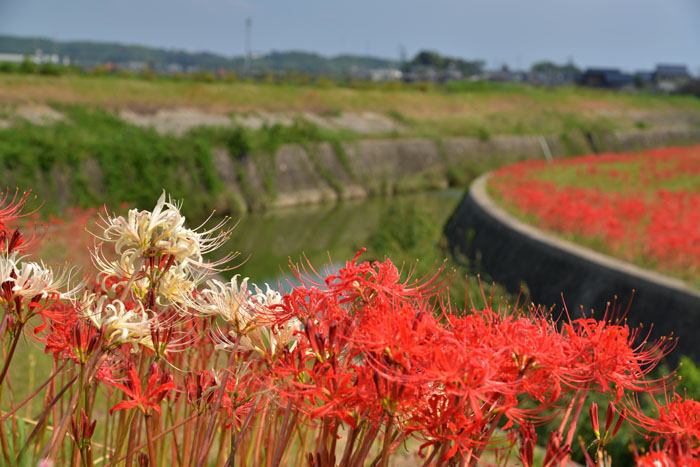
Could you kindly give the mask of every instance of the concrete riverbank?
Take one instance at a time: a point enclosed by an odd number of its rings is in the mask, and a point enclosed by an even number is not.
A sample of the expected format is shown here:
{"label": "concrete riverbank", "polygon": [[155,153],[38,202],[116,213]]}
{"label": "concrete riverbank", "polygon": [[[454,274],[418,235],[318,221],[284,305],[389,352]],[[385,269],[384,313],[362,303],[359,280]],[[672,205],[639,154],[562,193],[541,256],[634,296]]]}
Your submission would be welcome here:
{"label": "concrete riverbank", "polygon": [[445,231],[452,252],[457,255],[465,255],[473,261],[478,261],[494,280],[516,292],[523,284],[527,286],[530,301],[559,310],[563,309],[563,299],[571,315],[580,315],[581,311],[596,310],[596,317],[601,317],[609,303],[614,302],[624,311],[631,302],[628,319],[632,325],[643,323],[642,338],[648,331],[653,337],[668,336],[679,337],[674,355],[688,355],[697,360],[700,356],[700,347],[695,339],[700,325],[700,292],[682,282],[593,251],[555,237],[516,219],[495,204],[486,193],[488,174],[476,179],[446,226]]}
{"label": "concrete riverbank", "polygon": [[332,145],[328,143],[302,145],[288,144],[280,147],[273,158],[262,165],[256,158],[249,156],[233,160],[223,148],[215,151],[214,162],[226,187],[222,200],[224,209],[229,202],[247,210],[320,202],[330,202],[343,199],[462,185],[481,173],[506,163],[529,159],[555,158],[601,151],[628,151],[672,145],[697,144],[700,140],[700,130],[688,128],[611,133],[601,136],[581,133],[563,136],[495,136],[483,141],[477,138],[413,139],[404,138],[386,139],[369,139]]}

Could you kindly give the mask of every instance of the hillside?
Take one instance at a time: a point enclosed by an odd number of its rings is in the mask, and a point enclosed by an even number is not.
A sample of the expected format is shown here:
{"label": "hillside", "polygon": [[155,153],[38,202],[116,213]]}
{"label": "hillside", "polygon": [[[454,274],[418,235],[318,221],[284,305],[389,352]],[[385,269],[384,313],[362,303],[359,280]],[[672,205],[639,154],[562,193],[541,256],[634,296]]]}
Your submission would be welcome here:
{"label": "hillside", "polygon": [[188,199],[188,209],[202,213],[217,207],[220,212],[235,212],[447,186],[463,186],[474,175],[508,161],[541,157],[549,151],[552,157],[671,144],[696,143],[700,125],[700,99],[613,93],[574,88],[549,89],[476,83],[457,83],[449,86],[422,88],[415,86],[361,88],[188,81],[130,79],[111,76],[51,76],[0,74],[0,161],[4,167],[2,186],[32,188],[47,203],[44,212],[58,212],[68,206],[89,206],[123,201],[139,205],[150,201],[164,187],[175,196]]}

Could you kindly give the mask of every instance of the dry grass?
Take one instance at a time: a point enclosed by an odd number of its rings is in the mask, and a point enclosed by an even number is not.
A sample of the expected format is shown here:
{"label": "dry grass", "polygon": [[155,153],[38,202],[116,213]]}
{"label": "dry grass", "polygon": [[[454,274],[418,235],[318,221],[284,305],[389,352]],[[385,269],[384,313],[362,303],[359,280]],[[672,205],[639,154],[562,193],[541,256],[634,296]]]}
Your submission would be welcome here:
{"label": "dry grass", "polygon": [[422,92],[415,89],[402,88],[397,90],[369,89],[356,89],[336,87],[327,88],[306,86],[239,83],[202,83],[159,80],[153,81],[110,77],[71,76],[53,77],[30,75],[7,75],[0,75],[0,101],[15,103],[33,103],[42,102],[94,104],[114,108],[127,108],[138,111],[152,111],[156,109],[188,106],[216,113],[266,111],[309,111],[321,113],[344,111],[398,112],[410,118],[469,116],[527,110],[531,112],[547,111],[558,112],[576,112],[586,114],[613,114],[635,111],[673,112],[677,111],[700,112],[700,103],[697,99],[625,94],[574,88],[549,89],[524,87],[492,88],[483,90],[450,93],[435,89]]}
{"label": "dry grass", "polygon": [[159,110],[174,109],[190,109],[215,115],[255,113],[286,115],[307,111],[321,115],[339,115],[344,112],[358,114],[366,112],[388,116],[400,125],[402,135],[422,137],[475,136],[486,138],[498,134],[558,134],[578,129],[626,130],[639,128],[700,127],[700,100],[690,97],[675,97],[619,93],[570,87],[548,89],[525,86],[467,83],[454,91],[434,87],[422,90],[412,87],[358,89],[345,87],[256,84],[243,82],[231,83],[201,83],[186,81],[129,79],[107,76],[49,76],[0,74],[0,112],[4,106],[75,104],[103,107],[112,110],[128,110],[139,113],[154,113]]}

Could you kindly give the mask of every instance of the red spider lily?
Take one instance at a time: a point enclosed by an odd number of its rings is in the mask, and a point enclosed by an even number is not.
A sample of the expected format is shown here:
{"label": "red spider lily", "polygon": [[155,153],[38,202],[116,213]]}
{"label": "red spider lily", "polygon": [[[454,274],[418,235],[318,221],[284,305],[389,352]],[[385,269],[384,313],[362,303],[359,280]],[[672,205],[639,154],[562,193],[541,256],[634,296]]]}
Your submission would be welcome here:
{"label": "red spider lily", "polygon": [[[397,381],[396,372],[404,373],[405,378],[412,379],[410,358],[403,351],[410,346],[411,323],[403,332],[396,333],[379,322],[404,323],[407,316],[413,317],[419,309],[411,305],[424,300],[421,287],[409,287],[400,282],[398,271],[389,260],[382,263],[357,263],[358,255],[343,268],[323,281],[296,288],[284,298],[283,305],[272,311],[279,323],[294,316],[304,323],[303,333],[293,350],[282,355],[274,372],[289,381],[290,387],[284,390],[285,397],[292,399],[311,420],[334,416],[354,426],[360,414],[374,421],[384,412],[393,413],[400,405],[408,403],[414,393],[404,381]],[[390,344],[388,339],[404,340],[403,344]]]}
{"label": "red spider lily", "polygon": [[[686,278],[693,278],[700,266],[700,195],[697,189],[677,189],[670,191],[663,187],[667,180],[695,177],[700,173],[700,145],[686,148],[667,148],[627,154],[611,154],[580,157],[557,161],[549,165],[542,162],[526,162],[499,169],[490,184],[505,202],[525,214],[534,215],[542,227],[566,234],[572,234],[601,241],[607,251],[632,261],[641,257],[667,271],[675,271]],[[603,183],[608,181],[615,189],[603,189],[598,186],[561,186],[543,179],[549,170],[568,169],[575,167],[587,176],[594,175]],[[629,180],[629,174],[604,168],[614,164],[626,164],[639,174],[639,180]]]}
{"label": "red spider lily", "polygon": [[0,247],[8,254],[15,252],[19,252],[26,251],[28,246],[18,228],[14,230],[0,230]]}
{"label": "red spider lily", "polygon": [[[411,274],[401,281],[401,271],[388,259],[383,262],[363,262],[358,264],[358,259],[365,250],[363,247],[356,255],[353,260],[347,261],[345,266],[337,271],[333,270],[323,279],[310,264],[306,267],[301,268],[294,266],[291,271],[295,278],[301,283],[301,287],[295,287],[296,295],[311,294],[306,298],[325,299],[327,295],[319,295],[313,296],[313,291],[324,291],[332,295],[334,302],[339,305],[353,302],[359,298],[366,301],[400,296],[405,297],[413,296],[428,297],[433,295],[439,290],[440,282],[440,269],[433,275],[421,279],[413,278]],[[323,309],[317,305],[308,307],[298,307],[296,317],[303,322],[309,316],[306,312]],[[286,320],[291,316],[282,312],[290,310],[290,305],[279,309],[274,313],[276,320]]]}
{"label": "red spider lily", "polygon": [[565,358],[565,342],[552,321],[544,317],[532,318],[521,317],[511,314],[496,313],[490,310],[478,311],[474,309],[470,315],[459,318],[449,318],[454,336],[463,346],[450,361],[459,361],[459,354],[472,353],[474,348],[480,349],[487,360],[494,369],[502,388],[500,393],[507,395],[507,388],[513,391],[526,393],[546,406],[548,402],[556,401],[561,391],[561,378],[557,372]]}
{"label": "red spider lily", "polygon": [[558,465],[567,458],[571,450],[571,446],[564,442],[561,433],[558,431],[551,432],[549,437],[543,462],[543,467],[550,467]]}
{"label": "red spider lily", "polygon": [[81,410],[80,420],[76,422],[75,416],[71,420],[71,433],[76,443],[81,449],[91,440],[95,430],[97,422],[97,420],[90,421],[84,409]]}
{"label": "red spider lily", "polygon": [[[486,460],[486,451],[503,452],[520,440],[520,462],[531,467],[537,438],[533,427],[556,414],[563,415],[560,427],[549,435],[544,466],[562,465],[568,458],[579,417],[590,391],[608,392],[628,405],[620,411],[610,402],[602,433],[596,404],[589,411],[599,447],[596,459],[603,459],[600,449],[627,422],[650,431],[654,437],[651,453],[637,458],[641,466],[648,462],[692,465],[700,454],[697,403],[675,399],[659,407],[660,416],[653,420],[635,408],[633,394],[653,392],[665,381],[646,381],[647,375],[673,344],[666,340],[655,343],[626,325],[622,316],[558,320],[534,306],[526,310],[495,307],[485,298],[485,309],[453,311],[442,295],[442,283],[437,275],[419,281],[390,262],[360,262],[360,254],[323,279],[312,268],[294,270],[301,284],[282,297],[282,303],[264,309],[254,327],[237,330],[214,316],[200,317],[181,303],[166,305],[150,290],[104,275],[91,288],[96,297],[125,304],[126,310],[142,306],[148,322],[139,344],[112,342],[106,347],[103,342],[110,315],[85,316],[85,310],[101,311],[102,303],[82,310],[53,296],[24,296],[15,301],[10,282],[0,285],[8,310],[0,324],[0,335],[25,324],[27,318],[37,314],[43,321],[33,334],[55,358],[53,375],[25,401],[44,391],[46,404],[39,427],[52,416],[54,429],[47,457],[56,459],[66,433],[72,434],[84,463],[90,464],[95,422],[87,415],[99,411],[98,385],[102,384],[123,393],[109,412],[138,408],[147,417],[121,420],[104,435],[115,456],[142,464],[206,462],[218,440],[217,464],[225,461],[228,444],[232,461],[262,454],[270,465],[287,465],[290,450],[316,464],[361,465],[379,443],[382,449],[373,464],[385,465],[390,453],[411,437],[433,450],[429,462],[475,465]],[[175,262],[166,255],[146,261],[137,277],[155,280]],[[279,335],[284,344],[265,354],[242,344],[261,330],[260,340]],[[589,229],[619,240],[627,235],[625,223],[611,218]],[[631,216],[644,216],[644,205],[619,199]],[[288,449],[297,437],[311,440],[313,452],[302,452],[309,444]],[[20,248],[19,236],[7,230],[7,248]],[[347,445],[341,461],[336,443],[345,431]],[[189,372],[175,377],[164,369],[166,364]],[[606,213],[581,205],[586,217]],[[225,366],[220,368],[222,350],[231,352]],[[4,420],[16,414],[22,403],[3,415]],[[220,341],[210,332],[213,325],[221,331]],[[167,416],[157,417],[166,398]],[[569,204],[579,202],[568,192]],[[579,220],[574,214],[562,223]],[[58,399],[68,393],[69,403]],[[609,177],[624,177],[610,170]],[[188,297],[202,293],[188,290]]]}
{"label": "red spider lily", "polygon": [[593,430],[596,437],[596,439],[600,439],[599,417],[598,412],[598,407],[597,403],[593,402],[589,407],[589,413],[592,425]]}
{"label": "red spider lily", "polygon": [[106,381],[109,385],[122,391],[129,399],[122,402],[114,406],[110,409],[110,414],[118,410],[128,409],[137,407],[145,414],[149,413],[151,408],[161,414],[160,403],[170,391],[177,388],[170,374],[160,369],[156,364],[152,364],[147,375],[148,379],[145,390],[142,389],[141,381],[135,369],[131,368],[127,371],[127,378],[124,383],[120,383],[114,380]]}
{"label": "red spider lily", "polygon": [[[665,353],[668,344],[636,345],[638,330],[630,330],[627,325],[584,318],[559,324],[535,308],[529,314],[481,309],[459,317],[420,289],[406,288],[392,271],[391,263],[357,263],[357,257],[326,282],[299,286],[283,298],[283,304],[271,313],[278,313],[277,323],[296,316],[305,323],[293,350],[284,351],[271,370],[274,389],[288,400],[313,424],[313,420],[338,419],[355,427],[359,419],[377,423],[395,416],[402,420],[403,435],[420,438],[425,446],[450,446],[442,455],[477,458],[493,441],[493,430],[504,419],[503,428],[541,421],[542,413],[564,400],[567,407],[582,399],[579,392],[594,389],[619,395],[626,390],[648,392],[657,387],[659,382],[646,383],[644,377]],[[548,462],[553,466],[569,455],[577,414],[566,437],[563,428],[549,440]],[[536,407],[527,410],[520,407],[524,395],[539,403]],[[623,415],[613,429],[613,417],[606,421],[606,432],[619,430]]]}
{"label": "red spider lily", "polygon": [[10,191],[8,190],[0,194],[0,229],[5,230],[7,224],[21,217],[29,216],[30,215],[38,210],[38,208],[33,211],[26,213],[22,212],[25,208],[32,190],[24,192],[20,195],[19,190],[15,191],[10,199]]}
{"label": "red spider lily", "polygon": [[636,345],[637,333],[630,330],[626,324],[613,324],[604,320],[597,320],[589,318],[582,318],[563,324],[563,331],[567,340],[570,363],[564,367],[565,377],[568,383],[579,388],[592,384],[601,392],[614,391],[617,399],[621,398],[625,389],[636,391],[649,391],[658,390],[663,387],[663,382],[647,382],[643,378],[673,346],[674,341],[658,340],[654,346],[646,347],[646,342]]}
{"label": "red spider lily", "polygon": [[50,294],[43,298],[40,296],[33,297],[28,304],[29,312],[25,317],[25,321],[34,316],[38,316],[41,320],[41,324],[32,328],[33,337],[41,341],[43,340],[37,336],[50,326],[64,326],[73,324],[79,319],[72,303],[67,303],[59,300],[58,294]]}
{"label": "red spider lily", "polygon": [[299,343],[291,352],[285,351],[280,357],[274,370],[279,382],[284,382],[284,386],[278,388],[282,396],[293,401],[297,409],[312,421],[326,417],[337,417],[353,426],[356,422],[355,414],[367,412],[363,409],[364,399],[362,395],[371,384],[367,369],[354,365],[347,360],[338,361],[334,359],[324,362],[319,361],[315,353],[309,352],[312,347]]}
{"label": "red spider lily", "polygon": [[211,403],[215,395],[216,382],[210,371],[202,371],[195,374],[187,374],[185,378],[185,386],[188,402],[200,413],[204,411]]}
{"label": "red spider lily", "polygon": [[28,212],[23,212],[29,199],[31,191],[25,192],[20,196],[17,189],[11,199],[9,191],[0,194],[0,249],[7,253],[16,252],[26,252],[36,248],[38,245],[36,237],[32,237],[28,239],[24,238],[19,229],[10,229],[8,225],[20,218],[30,216],[35,213],[38,209]]}
{"label": "red spider lily", "polygon": [[532,467],[534,460],[534,447],[536,446],[537,436],[534,425],[530,423],[526,423],[519,427],[520,440],[519,459],[524,467]]}
{"label": "red spider lily", "polygon": [[[641,427],[653,434],[652,441],[655,451],[662,451],[678,465],[700,465],[700,403],[691,399],[684,399],[676,394],[672,394],[670,400],[666,399],[666,403],[662,406],[654,399],[658,413],[658,417],[650,417],[643,414],[636,403],[630,404],[631,409],[629,417]],[[684,464],[681,460],[688,461],[690,458],[695,460],[691,463]],[[649,459],[655,458],[652,455]]]}
{"label": "red spider lily", "polygon": [[71,324],[67,325],[52,324],[50,331],[44,339],[46,353],[53,352],[56,359],[63,358],[69,358],[80,364],[85,364],[93,354],[97,350],[102,346],[104,339],[103,331],[95,328],[91,323],[79,320]]}
{"label": "red spider lily", "polygon": [[[238,378],[228,378],[220,402],[219,411],[227,416],[225,425],[228,429],[232,426],[240,428],[251,411],[255,412],[255,394],[260,392],[263,388],[256,380],[251,371]],[[187,396],[189,402],[198,412],[202,413],[213,406],[212,402],[219,396],[222,383],[214,375],[204,372],[194,377],[188,378]]]}
{"label": "red spider lily", "polygon": [[635,460],[637,467],[666,467],[689,466],[698,465],[689,459],[680,459],[672,458],[669,453],[662,451],[652,451],[645,455],[637,456]]}
{"label": "red spider lily", "polygon": [[609,401],[606,416],[606,421],[604,430],[603,435],[603,441],[613,438],[617,434],[621,427],[623,422],[626,418],[627,409],[623,407],[619,414],[617,421],[613,427],[613,423],[615,419],[616,412],[615,404]]}

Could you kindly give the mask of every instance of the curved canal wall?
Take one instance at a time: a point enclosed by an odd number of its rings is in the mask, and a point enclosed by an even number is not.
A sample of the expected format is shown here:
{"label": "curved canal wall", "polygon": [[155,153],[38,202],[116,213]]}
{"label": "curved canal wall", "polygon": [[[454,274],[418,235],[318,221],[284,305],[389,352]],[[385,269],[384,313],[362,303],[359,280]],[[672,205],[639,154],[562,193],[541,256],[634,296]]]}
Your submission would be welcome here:
{"label": "curved canal wall", "polygon": [[697,361],[700,357],[700,346],[697,341],[697,333],[700,328],[700,292],[691,288],[685,283],[607,256],[557,238],[514,218],[494,203],[486,193],[488,174],[478,178],[471,186],[445,227],[445,231],[451,251],[457,255],[465,255],[482,266],[495,281],[502,283],[511,291],[517,292],[524,283],[527,287],[530,301],[559,310],[563,308],[563,298],[572,316],[591,309],[596,311],[595,316],[602,316],[607,304],[614,301],[625,310],[632,299],[628,320],[633,325],[644,323],[643,333],[649,331],[653,337],[674,336],[679,338],[674,356],[689,355]]}

